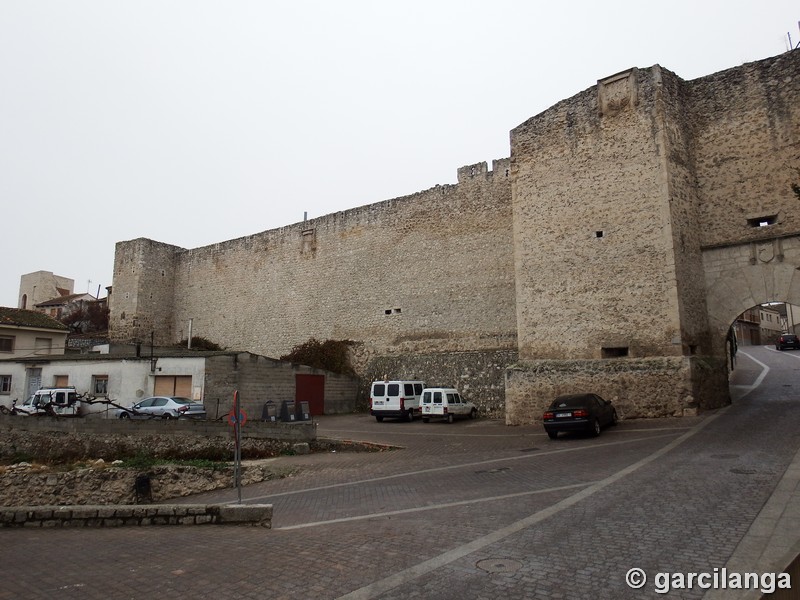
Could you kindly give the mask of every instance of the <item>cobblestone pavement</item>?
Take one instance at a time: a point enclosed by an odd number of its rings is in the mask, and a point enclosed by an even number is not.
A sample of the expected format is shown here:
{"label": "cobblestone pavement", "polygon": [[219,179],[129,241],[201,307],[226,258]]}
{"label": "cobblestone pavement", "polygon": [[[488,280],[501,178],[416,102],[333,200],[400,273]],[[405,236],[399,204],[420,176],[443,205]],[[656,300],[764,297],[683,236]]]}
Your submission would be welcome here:
{"label": "cobblestone pavement", "polygon": [[[625,420],[596,438],[570,435],[551,442],[540,427],[510,427],[488,420],[435,423],[377,422],[364,414],[320,418],[319,436],[395,444],[395,449],[379,452],[342,452],[277,458],[275,463],[299,465],[300,473],[289,478],[257,484],[243,489],[243,501],[274,504],[273,529],[204,526],[78,530],[0,530],[0,598],[130,599],[147,598],[372,598],[555,599],[671,597],[702,598],[704,589],[657,589],[656,573],[713,572],[726,566],[800,448],[800,417],[797,375],[800,353],[779,353],[758,347],[749,352],[771,367],[768,371],[742,355],[733,383],[750,393],[723,410],[683,419]],[[633,566],[643,569],[650,579],[641,590],[630,589],[624,578]],[[234,489],[185,498],[186,502],[236,501]]]}

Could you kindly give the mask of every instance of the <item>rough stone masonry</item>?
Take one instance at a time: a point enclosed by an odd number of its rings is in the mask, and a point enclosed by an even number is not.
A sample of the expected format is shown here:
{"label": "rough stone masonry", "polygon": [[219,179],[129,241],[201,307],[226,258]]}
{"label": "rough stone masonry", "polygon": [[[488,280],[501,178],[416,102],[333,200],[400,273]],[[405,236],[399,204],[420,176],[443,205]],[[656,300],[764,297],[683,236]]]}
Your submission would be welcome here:
{"label": "rough stone masonry", "polygon": [[276,357],[310,338],[355,340],[358,370],[367,380],[392,365],[391,377],[454,385],[486,412],[504,414],[508,424],[534,422],[554,394],[589,389],[609,397],[628,416],[655,416],[692,413],[728,403],[726,334],[734,318],[746,309],[769,300],[800,303],[800,203],[791,190],[800,169],[800,53],[795,51],[688,81],[657,65],[615,74],[519,125],[511,133],[510,157],[460,168],[456,183],[191,250],[141,238],[117,243],[111,304],[111,333],[116,340],[148,339],[152,330],[158,343],[172,343],[186,336],[190,318],[195,332],[224,346]]}

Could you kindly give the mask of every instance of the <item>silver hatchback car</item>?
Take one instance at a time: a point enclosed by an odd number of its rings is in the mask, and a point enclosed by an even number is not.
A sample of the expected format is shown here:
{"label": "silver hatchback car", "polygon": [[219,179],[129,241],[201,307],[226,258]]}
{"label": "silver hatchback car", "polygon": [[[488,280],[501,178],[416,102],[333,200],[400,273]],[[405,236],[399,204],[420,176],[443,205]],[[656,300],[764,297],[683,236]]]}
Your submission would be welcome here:
{"label": "silver hatchback car", "polygon": [[135,419],[158,418],[168,419],[175,418],[188,418],[205,419],[207,414],[203,405],[185,397],[167,396],[154,396],[143,400],[126,409],[120,409],[118,416],[121,420],[131,418]]}

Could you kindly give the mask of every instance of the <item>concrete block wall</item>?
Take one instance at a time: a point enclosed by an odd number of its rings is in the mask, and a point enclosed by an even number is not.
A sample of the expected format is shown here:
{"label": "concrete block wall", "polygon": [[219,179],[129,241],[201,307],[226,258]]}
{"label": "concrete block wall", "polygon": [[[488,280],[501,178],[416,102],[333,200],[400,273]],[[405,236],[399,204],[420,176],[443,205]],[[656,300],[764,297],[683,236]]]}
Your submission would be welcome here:
{"label": "concrete block wall", "polygon": [[246,353],[236,354],[211,357],[206,361],[205,405],[211,419],[226,413],[233,407],[233,392],[238,389],[241,405],[252,419],[260,419],[264,403],[271,400],[279,407],[283,401],[294,401],[296,393],[296,374],[322,375],[325,379],[324,390],[324,414],[351,412],[355,409],[360,381],[355,377],[337,374],[303,365],[294,364]]}
{"label": "concrete block wall", "polygon": [[[22,431],[41,432],[45,431],[54,432],[96,434],[123,434],[127,436],[147,436],[162,434],[182,434],[206,437],[232,437],[231,426],[225,421],[163,420],[159,419],[137,420],[130,420],[91,418],[68,418],[0,416],[0,426]],[[242,430],[242,438],[304,442],[316,440],[316,428],[314,422],[272,423],[257,420],[261,414],[260,409],[256,417],[249,420]]]}

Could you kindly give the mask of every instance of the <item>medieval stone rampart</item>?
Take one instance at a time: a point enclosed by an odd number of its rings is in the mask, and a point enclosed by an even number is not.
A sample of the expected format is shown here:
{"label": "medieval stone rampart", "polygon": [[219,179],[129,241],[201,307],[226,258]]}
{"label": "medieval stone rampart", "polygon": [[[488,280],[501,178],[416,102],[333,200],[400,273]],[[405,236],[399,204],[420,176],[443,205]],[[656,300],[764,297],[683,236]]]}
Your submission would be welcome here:
{"label": "medieval stone rampart", "polygon": [[[362,373],[376,371],[368,366],[377,357],[404,356],[404,372],[392,373],[392,377],[409,377],[425,370],[425,358],[413,364],[417,354],[444,353],[487,353],[483,360],[495,363],[494,354],[515,352],[516,341],[509,160],[495,160],[490,172],[485,162],[460,168],[457,185],[443,185],[406,197],[376,203],[222,243],[189,250],[143,239],[118,243],[111,315],[114,339],[148,339],[152,330],[156,343],[171,343],[187,337],[190,319],[193,333],[227,347],[278,357],[309,338],[359,341],[357,352]],[[475,382],[480,390],[490,390],[491,404],[502,404],[502,371],[491,381]]]}
{"label": "medieval stone rampart", "polygon": [[[527,120],[511,132],[511,158],[459,168],[457,183],[189,251],[146,239],[117,245],[111,324],[116,339],[155,335],[157,342],[173,342],[193,332],[228,347],[277,357],[308,338],[354,340],[359,373],[364,377],[423,378],[468,389],[464,395],[490,414],[503,402],[509,424],[536,419],[555,391],[600,390],[621,402],[621,412],[639,416],[678,415],[728,402],[725,342],[727,311],[749,299],[800,302],[800,290],[792,283],[773,286],[791,297],[768,298],[753,277],[784,282],[799,264],[781,265],[795,255],[781,251],[800,235],[800,203],[790,187],[800,179],[800,52],[791,52],[687,82],[660,66],[621,72]],[[723,246],[735,267],[708,275],[708,265],[718,265]],[[515,364],[505,381],[494,372],[500,363]],[[658,402],[645,400],[656,386]],[[722,303],[721,294],[739,299]],[[749,252],[749,263],[737,261]]]}

